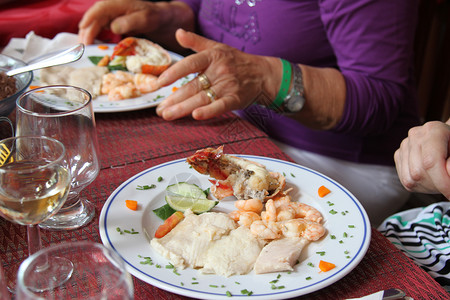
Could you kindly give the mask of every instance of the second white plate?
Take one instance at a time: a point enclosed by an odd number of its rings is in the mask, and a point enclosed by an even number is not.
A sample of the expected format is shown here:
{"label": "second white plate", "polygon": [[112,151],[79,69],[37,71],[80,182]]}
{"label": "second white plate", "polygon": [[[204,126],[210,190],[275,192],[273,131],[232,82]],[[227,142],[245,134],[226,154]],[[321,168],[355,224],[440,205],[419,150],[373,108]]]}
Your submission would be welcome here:
{"label": "second white plate", "polygon": [[[99,96],[93,100],[93,108],[95,113],[108,113],[138,110],[157,106],[163,100],[172,93],[174,88],[178,88],[193,79],[195,75],[191,74],[177,81],[171,85],[160,89],[154,92],[145,94],[139,97],[135,98],[118,101],[109,101],[106,95]],[[66,65],[76,68],[81,68],[93,66],[93,63],[89,60],[89,56],[98,56],[111,55],[116,44],[103,44],[99,45],[90,45],[86,46],[84,54],[78,61]],[[34,78],[31,85],[40,86],[40,73],[39,70],[34,72]],[[173,63],[182,59],[182,56],[169,51],[172,58]]]}

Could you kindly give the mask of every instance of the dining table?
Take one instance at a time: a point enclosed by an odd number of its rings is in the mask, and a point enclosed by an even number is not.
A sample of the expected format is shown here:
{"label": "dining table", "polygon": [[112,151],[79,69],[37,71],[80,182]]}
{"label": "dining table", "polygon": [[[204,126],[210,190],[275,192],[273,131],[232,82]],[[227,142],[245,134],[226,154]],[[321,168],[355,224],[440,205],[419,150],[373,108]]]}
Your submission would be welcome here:
{"label": "dining table", "polygon": [[[95,117],[99,148],[99,156],[101,168],[95,180],[82,191],[82,195],[95,205],[96,213],[94,219],[87,225],[79,229],[59,231],[41,229],[42,243],[44,247],[52,245],[76,241],[90,241],[102,243],[99,228],[99,217],[105,202],[120,185],[134,175],[158,165],[179,159],[183,159],[202,148],[223,146],[227,153],[243,154],[267,157],[292,162],[291,158],[287,155],[270,139],[268,135],[247,121],[240,118],[232,112],[207,120],[200,121],[187,117],[174,121],[166,121],[156,115],[154,106],[146,109],[108,113],[96,113]],[[404,291],[406,295],[414,299],[450,299],[449,294],[428,274],[384,237],[377,229],[372,227],[369,248],[359,264],[341,279],[321,289],[297,297],[297,299],[346,299],[362,297],[383,290],[394,288]],[[18,225],[0,218],[0,259],[5,269],[26,258],[28,254],[27,249],[26,227]],[[133,276],[135,300],[158,299],[190,299],[190,298],[152,285]],[[10,118],[14,119],[14,111]]]}

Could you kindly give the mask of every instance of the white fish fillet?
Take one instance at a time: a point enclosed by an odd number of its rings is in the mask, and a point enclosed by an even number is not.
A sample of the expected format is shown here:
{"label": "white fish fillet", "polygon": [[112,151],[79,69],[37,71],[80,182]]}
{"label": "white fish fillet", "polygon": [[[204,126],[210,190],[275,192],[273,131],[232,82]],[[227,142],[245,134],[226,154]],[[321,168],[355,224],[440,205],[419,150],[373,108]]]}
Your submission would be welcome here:
{"label": "white fish fillet", "polygon": [[41,85],[65,85],[65,84],[83,88],[90,92],[93,98],[94,99],[99,96],[102,82],[102,78],[104,74],[108,73],[107,67],[94,66],[82,68],[75,68],[63,65],[61,66],[56,66],[42,69],[40,73],[40,81]]}
{"label": "white fish fillet", "polygon": [[228,277],[234,275],[240,275],[249,273],[253,268],[255,262],[263,247],[263,244],[252,234],[248,228],[244,227],[239,227],[236,229],[231,231],[229,235],[223,237],[219,240],[215,241],[208,250],[208,254],[205,261],[205,264],[201,272],[207,274],[216,274]]}
{"label": "white fish fillet", "polygon": [[254,273],[259,274],[286,271],[293,271],[293,267],[297,262],[300,256],[302,249],[310,242],[304,238],[298,237],[291,237],[275,240],[274,240],[268,244],[263,248],[254,265]]}
{"label": "white fish fillet", "polygon": [[229,218],[227,214],[210,212],[196,215],[189,210],[185,212],[185,218],[173,229],[166,235],[159,239],[153,238],[150,243],[153,248],[160,254],[171,262],[175,266],[183,269],[187,267],[194,268],[200,268],[204,266],[208,251],[213,242],[220,239],[224,236],[228,235],[230,231],[236,228],[235,222]]}

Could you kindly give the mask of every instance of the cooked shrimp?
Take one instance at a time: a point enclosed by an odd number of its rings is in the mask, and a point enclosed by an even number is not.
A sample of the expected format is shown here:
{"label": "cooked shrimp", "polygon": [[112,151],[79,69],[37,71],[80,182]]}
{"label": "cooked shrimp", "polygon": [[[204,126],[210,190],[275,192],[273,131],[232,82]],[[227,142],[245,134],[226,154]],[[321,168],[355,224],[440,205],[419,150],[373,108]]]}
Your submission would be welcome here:
{"label": "cooked shrimp", "polygon": [[290,206],[289,204],[284,204],[286,205],[282,205],[277,208],[277,215],[276,217],[277,221],[281,221],[294,219],[297,218],[295,209]]}
{"label": "cooked shrimp", "polygon": [[133,79],[134,83],[138,89],[141,93],[149,93],[155,91],[159,89],[158,80],[157,82],[158,77],[154,75],[149,74],[137,73],[139,74],[135,74]]}
{"label": "cooked shrimp", "polygon": [[244,211],[235,210],[237,211],[233,211],[229,213],[228,214],[230,218],[237,222],[237,220],[238,222],[241,215],[243,212]]}
{"label": "cooked shrimp", "polygon": [[134,75],[128,72],[120,71],[115,71],[117,72],[104,74],[102,80],[101,94],[109,94],[111,90],[117,87],[128,83],[132,83]]}
{"label": "cooked shrimp", "polygon": [[229,215],[233,220],[237,221],[240,226],[244,226],[250,228],[251,225],[254,221],[261,220],[261,219],[260,215],[254,212],[237,210],[238,211],[232,211]]}
{"label": "cooked shrimp", "polygon": [[108,95],[108,99],[112,101],[124,100],[125,99],[134,98],[140,96],[140,92],[139,91],[133,83],[126,83],[128,84],[121,85],[114,88],[109,91]]}
{"label": "cooked shrimp", "polygon": [[322,214],[315,208],[309,205],[303,203],[295,202],[291,202],[288,206],[295,210],[295,218],[304,218],[304,219],[319,223],[323,220]]}
{"label": "cooked shrimp", "polygon": [[277,220],[277,215],[276,208],[272,199],[270,199],[266,202],[265,206],[266,210],[262,212],[261,213],[261,219],[267,223],[272,222],[276,222]]}
{"label": "cooked shrimp", "polygon": [[261,200],[257,199],[249,199],[247,200],[239,200],[235,201],[235,207],[242,211],[245,211],[254,212],[258,214],[260,214],[262,211],[264,206]]}
{"label": "cooked shrimp", "polygon": [[250,229],[251,233],[258,237],[262,239],[271,240],[276,239],[281,237],[281,231],[278,223],[274,222],[271,222],[267,223],[262,220],[256,220],[251,224]]}
{"label": "cooked shrimp", "polygon": [[285,191],[278,194],[274,197],[272,198],[274,202],[275,207],[278,208],[283,205],[285,205],[291,203],[291,197],[286,193],[289,191]]}
{"label": "cooked shrimp", "polygon": [[281,222],[280,222],[282,234],[286,237],[303,237],[311,241],[315,241],[321,238],[325,233],[325,228],[321,224],[311,221],[303,219],[293,219]]}

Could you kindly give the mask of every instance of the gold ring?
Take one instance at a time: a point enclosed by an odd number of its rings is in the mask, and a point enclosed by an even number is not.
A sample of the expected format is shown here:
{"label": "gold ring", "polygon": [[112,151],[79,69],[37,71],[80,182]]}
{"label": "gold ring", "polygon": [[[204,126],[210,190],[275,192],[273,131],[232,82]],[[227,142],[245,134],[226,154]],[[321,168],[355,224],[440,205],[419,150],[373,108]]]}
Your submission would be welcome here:
{"label": "gold ring", "polygon": [[209,80],[205,74],[203,73],[202,73],[197,77],[200,84],[203,90],[205,90],[212,86]]}
{"label": "gold ring", "polygon": [[217,97],[215,92],[212,89],[208,88],[209,89],[205,89],[205,92],[207,96],[210,100],[211,104],[212,103],[216,100],[216,96]]}

